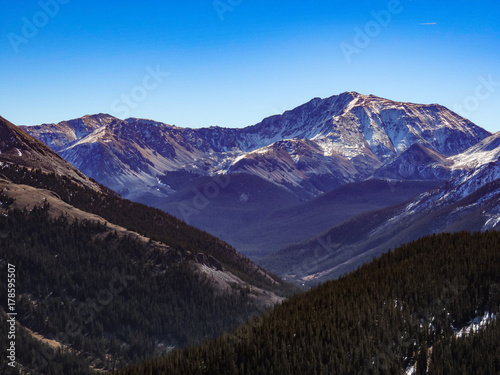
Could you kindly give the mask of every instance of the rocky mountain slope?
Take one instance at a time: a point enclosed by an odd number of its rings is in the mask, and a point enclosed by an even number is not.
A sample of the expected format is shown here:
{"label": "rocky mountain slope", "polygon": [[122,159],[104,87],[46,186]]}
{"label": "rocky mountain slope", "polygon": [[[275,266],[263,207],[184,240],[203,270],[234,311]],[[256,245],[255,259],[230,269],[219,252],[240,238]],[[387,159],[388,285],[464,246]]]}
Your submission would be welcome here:
{"label": "rocky mountain slope", "polygon": [[[107,221],[138,233],[153,240],[158,240],[170,246],[185,250],[188,254],[193,251],[207,252],[206,256],[219,257],[218,261],[226,268],[232,270],[245,279],[251,279],[257,275],[257,283],[279,285],[265,271],[252,263],[225,243],[207,233],[194,228],[164,212],[122,198],[112,191],[89,179],[47,147],[8,121],[3,119],[0,143],[0,171],[5,183],[28,185],[43,192],[47,191],[66,204],[54,205],[68,209],[73,207],[75,211],[63,211],[64,216],[73,217],[76,211],[88,213],[86,219],[95,220],[95,214]],[[11,157],[11,146],[5,141],[18,138],[23,140],[15,144],[22,150],[41,150],[36,152],[26,153],[22,156]],[[26,202],[26,207],[44,201],[34,197],[39,196],[34,189],[32,194],[22,193],[26,197],[32,197]],[[4,193],[12,195],[14,191],[27,191],[20,189],[11,189],[7,187]],[[187,244],[191,238],[195,243]],[[12,196],[15,200],[20,196]],[[147,224],[148,220],[155,224]]]}
{"label": "rocky mountain slope", "polygon": [[[396,181],[415,181],[412,195],[395,193],[376,184],[374,194],[380,194],[379,203],[373,205],[360,194],[357,204],[367,210],[378,209],[403,202],[460,173],[462,169],[448,160],[489,136],[488,132],[441,106],[394,102],[390,100],[350,92],[324,99],[318,98],[285,113],[264,119],[261,123],[242,129],[228,129],[217,127],[198,129],[186,129],[149,120],[135,119],[121,120],[102,114],[64,122],[24,128],[90,176],[128,198],[164,210],[189,223],[216,235],[255,259],[279,250],[289,242],[305,241],[308,237],[361,213],[358,209],[349,210],[338,206],[335,200],[323,207],[313,204],[308,208],[306,203],[347,184],[363,183],[369,179]],[[308,214],[299,214],[292,207],[303,205]],[[288,209],[292,217],[282,214]]]}
{"label": "rocky mountain slope", "polygon": [[440,105],[424,105],[396,102],[385,99],[349,92],[325,99],[316,99],[285,113],[267,118],[260,123],[243,129],[227,129],[216,127],[197,129],[180,128],[148,120],[134,119],[121,120],[102,114],[64,122],[23,128],[29,133],[46,144],[86,174],[128,198],[141,201],[144,196],[166,197],[177,190],[173,185],[171,172],[182,172],[191,178],[236,173],[247,173],[269,181],[303,198],[309,198],[330,190],[345,183],[366,179],[384,164],[418,143],[445,156],[457,155],[491,134]]}

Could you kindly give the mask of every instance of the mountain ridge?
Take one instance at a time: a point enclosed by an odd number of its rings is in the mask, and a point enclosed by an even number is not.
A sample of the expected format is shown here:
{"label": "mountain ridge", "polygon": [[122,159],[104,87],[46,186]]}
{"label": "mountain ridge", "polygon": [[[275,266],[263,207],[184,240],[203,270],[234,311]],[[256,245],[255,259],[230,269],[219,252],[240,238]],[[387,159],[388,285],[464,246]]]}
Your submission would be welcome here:
{"label": "mountain ridge", "polygon": [[133,375],[146,373],[185,374],[338,374],[484,374],[497,372],[500,335],[497,319],[500,307],[498,274],[500,234],[496,232],[443,234],[425,237],[390,252],[339,279],[326,282],[275,307],[270,313],[252,321],[230,334],[196,347],[172,353],[162,358],[118,371],[118,375]]}
{"label": "mountain ridge", "polygon": [[[445,156],[458,154],[491,134],[442,106],[396,102],[370,95],[347,92],[324,99],[316,98],[281,115],[270,116],[257,124],[239,129],[215,127],[195,129],[182,128],[153,121],[130,118],[122,121],[107,115],[95,115],[56,124],[22,128],[37,138],[42,140],[85,173],[126,197],[139,200],[141,195],[130,190],[143,191],[164,198],[175,191],[168,186],[168,172],[181,171],[207,176],[231,173],[251,173],[305,198],[319,195],[345,183],[366,179],[385,163],[418,142]],[[87,129],[76,137],[76,129]],[[158,178],[163,178],[163,183],[158,182]]]}

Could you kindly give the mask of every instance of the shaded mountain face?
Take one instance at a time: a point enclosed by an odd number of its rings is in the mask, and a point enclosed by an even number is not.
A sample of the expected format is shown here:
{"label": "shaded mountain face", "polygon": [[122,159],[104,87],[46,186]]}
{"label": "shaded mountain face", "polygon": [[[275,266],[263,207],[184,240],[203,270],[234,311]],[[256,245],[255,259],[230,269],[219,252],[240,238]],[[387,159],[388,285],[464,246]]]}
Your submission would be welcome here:
{"label": "shaded mountain face", "polygon": [[227,129],[216,127],[197,129],[180,128],[148,120],[134,119],[121,120],[102,114],[56,124],[47,124],[23,129],[45,143],[86,174],[128,198],[141,201],[143,197],[166,197],[179,190],[175,187],[179,174],[171,180],[172,172],[179,172],[191,177],[243,173],[259,177],[293,193],[302,199],[311,198],[346,183],[355,182],[368,178],[378,169],[417,143],[445,157],[459,154],[491,134],[442,106],[394,102],[386,99],[350,92],[324,99],[316,99],[283,114],[270,117],[256,125],[241,129]]}
{"label": "shaded mountain face", "polygon": [[398,156],[392,161],[388,162],[374,173],[374,177],[379,178],[383,178],[399,180],[429,180],[434,181],[438,180],[443,181],[450,179],[452,176],[453,169],[451,168],[454,163],[441,154],[427,147],[420,143],[416,143]]}
{"label": "shaded mountain face", "polygon": [[[93,178],[127,198],[159,208],[190,224],[216,235],[255,260],[273,253],[291,243],[305,241],[312,236],[366,211],[385,208],[413,198],[466,170],[448,159],[461,153],[491,134],[442,106],[405,103],[350,92],[324,99],[316,99],[285,113],[264,119],[261,123],[242,129],[228,129],[217,127],[198,129],[182,128],[148,120],[130,118],[124,121],[102,114],[55,124],[23,128],[45,142],[67,160]],[[353,187],[351,196],[357,198],[350,207],[339,199],[323,200],[324,204],[316,204],[314,199],[344,186]],[[417,181],[409,188],[400,181]],[[362,194],[356,195],[358,182]],[[396,181],[388,184],[380,180]],[[376,181],[365,184],[371,178]]]}
{"label": "shaded mountain face", "polygon": [[202,183],[194,185],[171,196],[158,208],[191,222],[228,242],[242,253],[259,263],[261,258],[273,253],[290,244],[304,241],[313,236],[362,213],[387,207],[408,201],[426,191],[440,186],[443,182],[435,181],[392,181],[375,179],[343,185],[330,192],[308,201],[302,202],[289,192],[283,190],[273,184],[248,174],[231,175],[230,183],[213,199],[203,201],[203,193],[207,186],[211,186],[210,179],[196,181]]}
{"label": "shaded mountain face", "polygon": [[286,247],[262,261],[263,266],[286,277],[305,283],[313,284],[342,275],[392,248],[429,234],[445,232],[499,230],[500,223],[500,132],[489,137],[462,153],[446,159],[446,166],[451,172],[452,177],[443,187],[427,191],[409,202],[380,210],[362,214],[319,234],[304,242]]}
{"label": "shaded mountain face", "polygon": [[[95,220],[96,215],[104,220],[154,240],[165,243],[172,248],[177,248],[186,255],[192,251],[207,252],[205,255],[219,258],[218,262],[225,268],[230,269],[245,281],[249,275],[258,275],[259,283],[273,285],[277,285],[275,280],[266,274],[264,270],[255,265],[228,245],[217,238],[190,226],[165,212],[124,199],[105,187],[89,179],[79,171],[42,143],[27,134],[21,129],[0,117],[0,172],[2,176],[2,184],[6,184],[6,194],[18,201],[14,206],[19,209],[41,202],[53,200],[53,205],[58,207],[56,216],[60,214],[77,219]],[[26,193],[27,187],[18,189],[19,184],[33,187],[32,192]],[[47,190],[55,193],[56,200],[46,196]],[[191,239],[194,244],[188,244]],[[19,202],[26,202],[24,206]]]}
{"label": "shaded mountain face", "polygon": [[99,191],[101,189],[98,185],[48,147],[2,117],[0,117],[0,163],[3,165],[7,164],[26,167],[32,169],[38,169],[47,173],[53,173],[71,178],[73,181]]}

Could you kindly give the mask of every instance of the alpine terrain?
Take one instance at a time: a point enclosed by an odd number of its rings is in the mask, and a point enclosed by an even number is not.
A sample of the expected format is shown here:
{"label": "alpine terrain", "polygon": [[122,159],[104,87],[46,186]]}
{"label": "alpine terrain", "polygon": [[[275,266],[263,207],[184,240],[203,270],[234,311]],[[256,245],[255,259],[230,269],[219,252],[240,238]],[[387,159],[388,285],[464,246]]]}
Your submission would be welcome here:
{"label": "alpine terrain", "polygon": [[[397,102],[369,95],[348,92],[325,99],[318,98],[285,113],[267,118],[258,124],[240,129],[214,127],[199,129],[182,128],[153,121],[132,118],[120,120],[108,115],[100,114],[64,122],[22,128],[46,144],[81,171],[127,198],[160,208],[187,222],[226,240],[240,251],[256,260],[279,250],[293,242],[300,242],[366,211],[380,209],[404,202],[448,180],[452,172],[450,157],[458,155],[488,137],[490,133],[440,105],[425,105]],[[460,169],[456,163],[454,174]]]}
{"label": "alpine terrain", "polygon": [[102,114],[64,122],[22,128],[46,144],[87,175],[104,184],[127,198],[146,199],[148,193],[160,197],[180,190],[178,181],[223,174],[247,173],[271,182],[301,197],[313,197],[346,183],[366,179],[384,164],[417,142],[445,156],[457,155],[491,134],[442,106],[404,103],[349,92],[325,99],[316,98],[293,110],[267,118],[260,123],[243,129],[227,129],[216,127],[197,129],[181,128],[148,120],[132,119],[121,120]]}

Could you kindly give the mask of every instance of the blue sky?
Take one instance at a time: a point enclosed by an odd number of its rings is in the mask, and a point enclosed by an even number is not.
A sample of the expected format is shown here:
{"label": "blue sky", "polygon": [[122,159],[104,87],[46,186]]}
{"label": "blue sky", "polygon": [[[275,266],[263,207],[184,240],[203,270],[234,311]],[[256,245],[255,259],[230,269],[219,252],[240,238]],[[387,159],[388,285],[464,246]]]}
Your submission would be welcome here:
{"label": "blue sky", "polygon": [[346,91],[356,91],[400,101],[442,104],[493,132],[500,131],[500,4],[496,1],[429,1],[425,0],[355,1],[295,1],[229,0],[163,1],[28,0],[1,3],[0,42],[0,115],[17,124],[33,125],[48,122],[57,122],[96,113],[109,113],[120,118],[131,117],[148,118],[185,127],[211,126],[240,127],[254,124],[266,117],[295,107],[315,97],[327,97]]}

